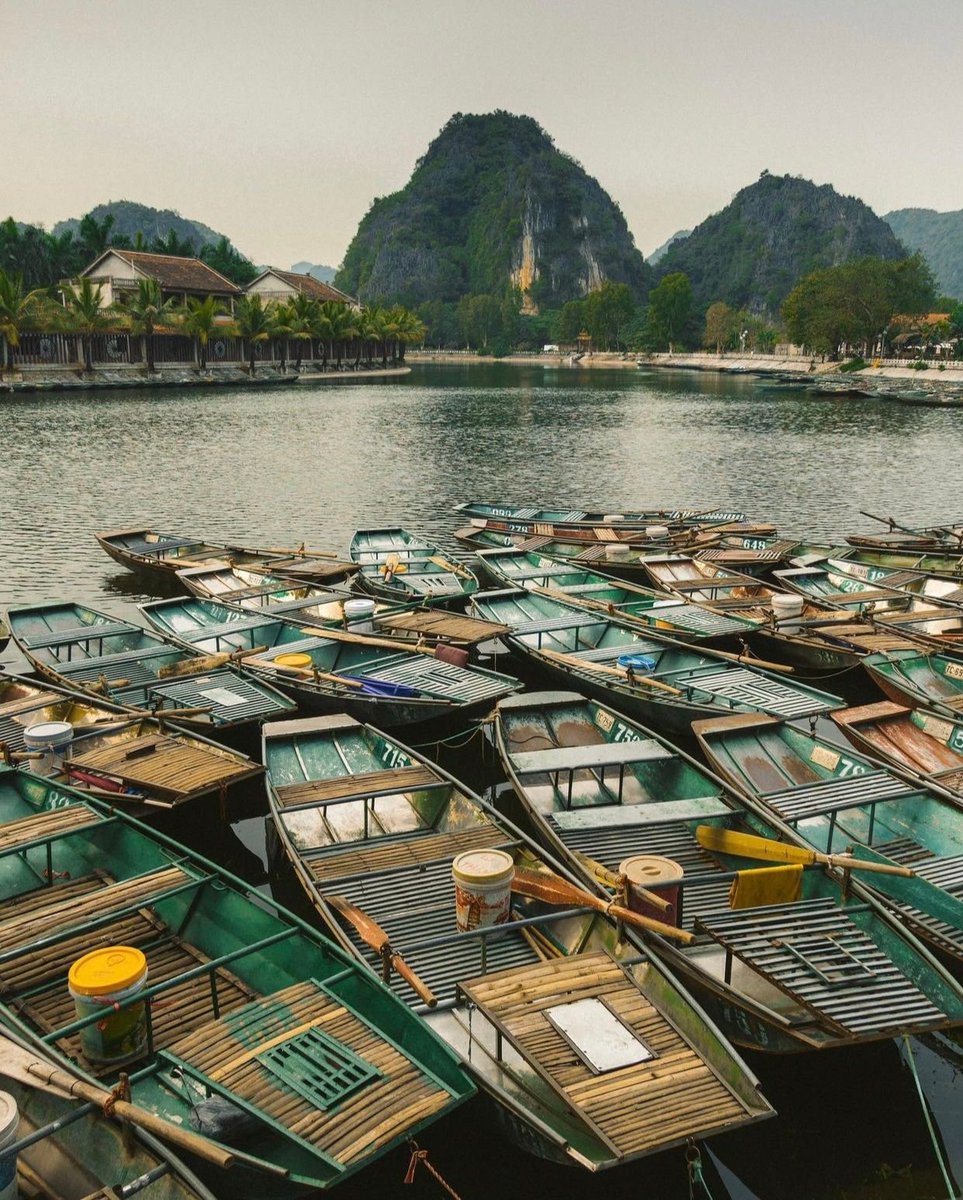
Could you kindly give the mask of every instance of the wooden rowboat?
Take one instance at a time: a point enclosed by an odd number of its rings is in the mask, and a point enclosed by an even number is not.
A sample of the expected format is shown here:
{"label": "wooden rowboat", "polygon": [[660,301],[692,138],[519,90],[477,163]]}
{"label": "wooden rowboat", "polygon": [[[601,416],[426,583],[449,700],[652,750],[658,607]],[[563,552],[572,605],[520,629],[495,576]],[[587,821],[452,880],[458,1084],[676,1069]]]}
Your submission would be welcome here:
{"label": "wooden rowboat", "polygon": [[914,708],[931,709],[952,719],[963,711],[963,658],[957,654],[937,651],[926,647],[914,646],[910,648],[899,648],[868,656],[863,659],[863,666],[880,689],[893,701]]}
{"label": "wooden rowboat", "polygon": [[845,706],[838,697],[754,667],[751,660],[645,633],[603,613],[583,611],[545,596],[522,590],[479,593],[473,599],[474,610],[486,618],[512,627],[505,639],[510,648],[568,685],[612,704],[661,730],[686,736],[693,720],[716,712],[760,711],[787,716],[803,716]]}
{"label": "wooden rowboat", "polygon": [[[299,1196],[347,1177],[472,1095],[473,1087],[446,1046],[366,968],[257,891],[132,820],[62,787],[8,769],[0,771],[0,936],[4,985],[0,1008],[4,1021],[82,1070],[88,1078],[112,1083],[119,1069],[129,1070],[134,1104],[186,1132],[198,1129],[206,1148],[234,1162],[218,1186],[220,1196]],[[142,989],[115,998],[110,1019],[96,1008],[79,1018],[65,982],[69,966],[93,947],[125,947],[146,956],[148,974]],[[113,1063],[97,1060],[105,1041],[113,1051]],[[113,1028],[105,1022],[131,1014]]]}
{"label": "wooden rowboat", "polygon": [[693,728],[701,747],[714,769],[743,795],[760,804],[815,849],[833,855],[855,845],[862,857],[913,868],[913,877],[884,874],[867,876],[860,885],[873,891],[912,931],[959,967],[963,966],[963,807],[945,794],[882,768],[879,763],[812,730],[803,731],[786,722],[765,718],[740,716],[696,723]]}
{"label": "wooden rowboat", "polygon": [[[267,575],[261,576],[236,567],[221,566],[188,569],[177,573],[188,592],[203,599],[211,599],[230,606],[260,611],[281,619],[327,628],[344,629],[352,626],[344,604],[358,597],[346,590],[321,588]],[[370,621],[379,635],[434,645],[441,642],[457,646],[472,647],[505,631],[487,622],[416,602],[404,604],[375,600]]]}
{"label": "wooden rowboat", "polygon": [[520,686],[513,676],[449,661],[439,648],[415,650],[403,641],[298,625],[263,614],[240,610],[195,597],[143,604],[140,609],[151,625],[197,653],[211,656],[242,655],[245,673],[280,689],[310,712],[351,711],[355,716],[391,727],[422,722],[461,722],[486,714],[497,700]]}
{"label": "wooden rowboat", "polygon": [[136,713],[176,715],[177,722],[192,731],[217,733],[219,737],[243,738],[261,720],[290,713],[296,706],[284,694],[232,666],[228,655],[212,658],[175,644],[136,625],[79,604],[55,602],[15,608],[7,612],[13,640],[41,676],[69,689],[80,689]]}
{"label": "wooden rowboat", "polygon": [[359,569],[352,586],[357,590],[396,603],[417,602],[430,605],[459,606],[478,588],[478,581],[469,569],[426,540],[417,537],[400,528],[359,529],[352,538],[349,550],[350,557]]}
{"label": "wooden rowboat", "polygon": [[716,645],[726,648],[738,648],[739,642],[758,628],[758,623],[743,616],[715,612],[710,608],[635,584],[622,582],[610,575],[551,558],[538,552],[513,549],[491,549],[479,553],[480,566],[499,588],[512,588],[520,586],[537,593],[546,593],[561,601],[592,611],[603,611],[631,625],[666,633],[680,640]]}
{"label": "wooden rowboat", "polygon": [[[665,919],[698,935],[692,945],[660,945],[660,950],[734,1041],[757,1050],[780,1053],[836,1048],[889,1037],[916,1022],[958,1021],[962,1013],[960,988],[876,910],[854,905],[838,882],[817,868],[788,868],[794,884],[787,894],[762,888],[746,897],[745,890],[767,875],[762,863],[702,843],[696,831],[707,826],[733,840],[778,837],[778,830],[746,807],[722,781],[677,748],[612,709],[572,693],[530,693],[501,702],[496,716],[496,744],[512,784],[544,844],[587,881],[602,879],[617,893],[625,884],[633,859],[658,882],[646,886],[644,909],[656,915],[660,902],[670,910]],[[860,964],[853,978],[826,986],[827,959],[843,952]],[[801,862],[808,852],[766,839],[761,846],[787,852],[789,862]]]}
{"label": "wooden rowboat", "polygon": [[52,722],[70,724],[74,732],[61,760],[41,764],[45,776],[131,807],[135,812],[143,808],[169,808],[205,797],[218,797],[225,812],[245,784],[263,774],[263,768],[245,755],[154,718],[128,715],[85,694],[15,676],[0,675],[0,748],[13,759],[37,769],[27,750],[24,738],[31,727]]}
{"label": "wooden rowboat", "polygon": [[[452,858],[463,851],[500,850],[523,871],[568,887],[564,878],[544,873],[542,858],[521,832],[435,764],[369,726],[337,716],[266,725],[263,736],[271,806],[278,841],[309,903],[342,944],[377,971],[383,963],[375,947],[385,942],[415,976],[419,991],[395,973],[392,985],[457,1052],[526,1148],[545,1157],[597,1170],[625,1163],[695,1136],[747,1123],[770,1113],[743,1064],[656,959],[619,937],[614,924],[588,905],[552,905],[515,894],[507,922],[463,932],[456,927]],[[622,1042],[625,1056],[603,1064],[597,1057],[606,1037]],[[590,1026],[577,1031],[571,1020],[587,1008]],[[425,988],[437,1004],[426,1008]]]}
{"label": "wooden rowboat", "polygon": [[207,565],[218,562],[243,565],[252,570],[258,567],[291,577],[323,583],[335,583],[347,578],[357,570],[353,564],[339,559],[333,553],[306,549],[303,544],[295,549],[274,547],[258,548],[213,542],[176,534],[162,533],[152,529],[134,528],[101,532],[94,535],[102,548],[114,561],[131,570],[152,572],[170,577],[185,567]]}
{"label": "wooden rowboat", "polygon": [[0,1059],[0,1090],[15,1100],[20,1119],[15,1142],[4,1148],[17,1162],[18,1197],[51,1197],[57,1200],[105,1200],[136,1195],[147,1200],[217,1200],[216,1196],[172,1151],[147,1132],[128,1126],[126,1131],[105,1116],[100,1106],[72,1098],[69,1094],[44,1082],[25,1067],[34,1064],[47,1078],[59,1068],[49,1056],[0,1025],[3,1049]]}
{"label": "wooden rowboat", "polygon": [[963,718],[952,719],[930,712],[908,708],[886,700],[877,703],[833,712],[831,716],[848,740],[864,754],[883,760],[899,769],[913,773],[927,783],[963,797]]}
{"label": "wooden rowboat", "polygon": [[489,528],[507,532],[536,534],[544,531],[544,527],[571,532],[587,531],[593,537],[595,528],[610,532],[643,529],[648,526],[665,526],[681,528],[722,525],[746,521],[746,514],[737,510],[714,508],[706,510],[690,509],[659,509],[625,512],[589,512],[562,508],[550,509],[535,506],[500,504],[471,501],[456,505],[454,511],[473,521],[484,521]]}

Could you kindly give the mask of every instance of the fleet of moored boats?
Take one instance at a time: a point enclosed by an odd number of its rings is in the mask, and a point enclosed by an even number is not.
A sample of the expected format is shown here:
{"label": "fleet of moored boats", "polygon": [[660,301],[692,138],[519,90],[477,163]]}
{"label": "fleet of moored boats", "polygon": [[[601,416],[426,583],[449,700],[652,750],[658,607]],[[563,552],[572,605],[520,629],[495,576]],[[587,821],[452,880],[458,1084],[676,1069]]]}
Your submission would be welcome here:
{"label": "fleet of moored boats", "polygon": [[[138,528],[96,535],[103,549],[123,566],[180,581],[186,596],[140,605],[146,626],[64,600],[9,608],[5,627],[33,673],[0,672],[0,1086],[22,1118],[0,1131],[0,1166],[16,1157],[24,1182],[45,1180],[64,1196],[92,1196],[135,1168],[145,1194],[161,1179],[169,1197],[296,1195],[335,1185],[482,1090],[518,1143],[542,1157],[600,1170],[773,1115],[738,1048],[785,1055],[963,1026],[963,523],[914,530],[885,518],[886,531],[834,547],[794,541],[729,509],[611,513],[467,502],[455,554],[399,528],[358,530],[346,558],[309,548],[236,546]],[[152,828],[154,814],[180,806],[212,803],[225,821],[266,787],[272,857],[297,883],[309,923]],[[434,739],[475,729],[492,740],[524,815],[524,826],[399,738]],[[100,1114],[104,1102],[139,1132],[136,1146]],[[514,669],[558,690],[524,688]]]}

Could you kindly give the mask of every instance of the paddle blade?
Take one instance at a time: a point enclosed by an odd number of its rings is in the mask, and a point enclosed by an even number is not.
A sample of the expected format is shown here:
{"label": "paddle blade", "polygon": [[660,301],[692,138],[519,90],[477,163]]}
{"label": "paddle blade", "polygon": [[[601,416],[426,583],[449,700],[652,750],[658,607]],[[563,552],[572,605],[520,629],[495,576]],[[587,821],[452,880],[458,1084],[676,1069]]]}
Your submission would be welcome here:
{"label": "paddle blade", "polygon": [[740,857],[785,863],[809,865],[818,861],[815,851],[756,836],[713,826],[702,825],[696,828],[696,838],[703,848]]}

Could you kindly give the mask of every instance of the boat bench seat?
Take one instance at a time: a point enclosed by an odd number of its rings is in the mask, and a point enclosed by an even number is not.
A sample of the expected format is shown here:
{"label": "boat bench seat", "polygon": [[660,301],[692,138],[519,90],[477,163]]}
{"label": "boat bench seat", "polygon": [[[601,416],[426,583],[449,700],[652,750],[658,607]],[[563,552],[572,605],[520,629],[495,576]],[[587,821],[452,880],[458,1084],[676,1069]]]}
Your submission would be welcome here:
{"label": "boat bench seat", "polygon": [[914,870],[917,875],[933,885],[953,894],[960,894],[963,890],[963,854],[947,857],[930,859],[921,864],[914,865]]}
{"label": "boat bench seat", "polygon": [[376,797],[450,785],[432,770],[419,765],[354,774],[332,779],[314,780],[276,787],[275,792],[280,803],[285,810],[303,807],[312,807],[333,802],[369,799]]}
{"label": "boat bench seat", "polygon": [[701,590],[707,590],[750,585],[745,577],[737,575],[719,576],[694,579],[666,581],[666,586],[677,592],[691,592]]}
{"label": "boat bench seat", "polygon": [[833,605],[838,604],[848,605],[856,603],[864,603],[880,601],[889,601],[895,603],[904,604],[909,602],[910,597],[886,590],[867,589],[862,591],[848,591],[824,593],[820,598],[823,602]]}
{"label": "boat bench seat", "polygon": [[571,615],[535,620],[512,625],[513,636],[521,636],[537,633],[544,633],[584,627],[599,624],[602,618],[573,612]]}
{"label": "boat bench seat", "polygon": [[810,785],[779,790],[762,794],[761,799],[784,819],[792,823],[811,817],[835,814],[850,808],[873,805],[878,802],[887,801],[911,795],[914,789],[899,779],[883,771],[872,771],[858,776],[822,780]]}
{"label": "boat bench seat", "polygon": [[155,658],[165,658],[177,653],[176,647],[160,645],[144,649],[124,651],[112,654],[79,659],[72,661],[57,663],[57,672],[62,675],[78,675],[91,670],[95,676],[104,673],[105,668],[119,665],[140,663]]}
{"label": "boat bench seat", "polygon": [[[560,566],[546,566],[536,569],[530,569],[516,572],[512,571],[506,573],[512,582],[522,582],[536,579],[570,575],[578,572],[573,568]],[[494,561],[498,562],[497,557]]]}
{"label": "boat bench seat", "polygon": [[45,634],[23,636],[22,641],[24,646],[30,649],[49,647],[71,642],[96,640],[118,635],[143,632],[138,626],[122,621],[115,621],[86,625],[81,625]]}
{"label": "boat bench seat", "polygon": [[672,753],[653,739],[612,743],[606,742],[594,744],[535,750],[512,755],[511,762],[516,772],[521,775],[540,773],[552,773],[628,765],[633,763],[672,757]]}
{"label": "boat bench seat", "polygon": [[149,557],[159,557],[169,552],[190,547],[196,547],[202,544],[195,539],[181,539],[173,538],[163,538],[163,541],[129,540],[124,542],[121,548],[128,553]]}
{"label": "boat bench seat", "polygon": [[635,642],[613,646],[604,646],[578,651],[569,652],[570,657],[580,659],[587,663],[603,663],[613,661],[625,655],[642,654],[648,654],[652,652],[651,642],[647,645]]}
{"label": "boat bench seat", "polygon": [[606,828],[629,827],[634,828],[668,822],[672,823],[689,820],[697,820],[726,815],[732,808],[716,796],[706,796],[646,803],[584,808],[554,812],[551,816],[551,822],[561,831],[593,830]]}
{"label": "boat bench seat", "polygon": [[271,619],[262,615],[254,616],[208,625],[201,625],[197,629],[188,631],[175,631],[177,636],[193,642],[210,638],[219,638],[237,632],[246,631],[261,627]]}

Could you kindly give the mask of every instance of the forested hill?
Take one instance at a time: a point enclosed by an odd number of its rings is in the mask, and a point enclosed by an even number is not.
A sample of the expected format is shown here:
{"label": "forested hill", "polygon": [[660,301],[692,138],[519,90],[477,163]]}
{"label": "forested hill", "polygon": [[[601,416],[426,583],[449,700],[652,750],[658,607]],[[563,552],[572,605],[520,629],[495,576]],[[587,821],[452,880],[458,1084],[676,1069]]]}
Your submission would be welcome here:
{"label": "forested hill", "polygon": [[[196,254],[204,245],[216,245],[224,236],[200,222],[183,217],[173,210],[159,209],[131,201],[121,200],[97,205],[87,214],[101,224],[108,218],[112,218],[110,229],[113,237],[119,237],[133,245],[139,235],[146,244],[167,240],[172,232],[183,246],[189,243]],[[67,232],[76,235],[80,229],[81,217],[58,222],[52,230],[55,237]]]}
{"label": "forested hill", "polygon": [[628,284],[637,296],[645,294],[649,274],[618,206],[582,167],[556,149],[552,140],[532,118],[497,112],[487,115],[454,115],[418,162],[410,181],[401,191],[375,201],[361,223],[336,278],[336,286],[367,301],[399,301],[411,307],[430,300],[453,302],[468,294],[503,295],[513,286],[523,293],[527,308],[552,307],[585,294],[605,281]]}
{"label": "forested hill", "polygon": [[896,260],[906,253],[890,227],[859,199],[841,196],[829,185],[819,186],[798,177],[772,175],[765,171],[757,182],[741,190],[726,208],[705,220],[687,238],[671,245],[657,266],[658,277],[682,271],[691,279],[694,302],[703,308],[717,300],[762,316],[775,317],[783,300],[801,278],[813,271],[869,256]]}
{"label": "forested hill", "polygon": [[912,208],[894,211],[885,215],[884,219],[899,239],[908,249],[922,253],[933,273],[940,291],[959,300],[963,300],[963,211],[941,213],[928,209]]}

